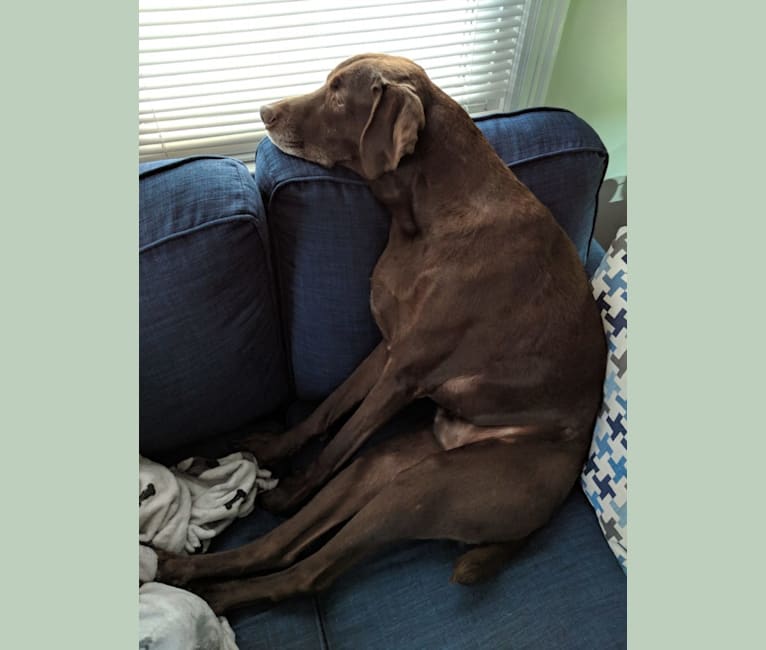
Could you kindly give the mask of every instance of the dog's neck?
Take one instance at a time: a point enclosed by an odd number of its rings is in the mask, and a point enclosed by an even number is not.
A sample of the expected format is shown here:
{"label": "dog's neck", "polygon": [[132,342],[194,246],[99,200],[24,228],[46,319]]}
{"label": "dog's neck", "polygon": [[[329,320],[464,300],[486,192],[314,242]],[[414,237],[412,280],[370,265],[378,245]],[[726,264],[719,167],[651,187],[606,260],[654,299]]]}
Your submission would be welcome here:
{"label": "dog's neck", "polygon": [[[466,112],[455,102],[440,92],[425,105],[426,120],[413,153],[402,158],[397,168],[370,182],[372,192],[380,202],[388,208],[392,216],[392,234],[396,231],[409,238],[433,233],[445,227],[445,217],[449,216],[452,222],[476,218],[476,214],[461,214],[467,204],[465,198],[476,194],[485,184],[494,182],[498,175],[507,176],[508,170]],[[462,223],[461,230],[472,224]]]}

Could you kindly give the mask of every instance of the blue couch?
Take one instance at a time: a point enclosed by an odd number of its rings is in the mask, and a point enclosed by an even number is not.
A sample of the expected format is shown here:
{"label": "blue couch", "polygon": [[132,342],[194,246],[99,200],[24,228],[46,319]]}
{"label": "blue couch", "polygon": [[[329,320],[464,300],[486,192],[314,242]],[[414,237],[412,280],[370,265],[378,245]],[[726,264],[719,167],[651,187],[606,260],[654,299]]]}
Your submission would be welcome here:
{"label": "blue couch", "polygon": [[[297,421],[346,377],[380,338],[368,306],[369,275],[387,239],[389,217],[357,175],[342,169],[328,170],[283,154],[266,139],[257,150],[254,176],[240,163],[228,158],[199,157],[142,164],[140,172],[140,448],[142,455],[169,463],[191,452],[212,454],[243,431],[283,428]],[[501,574],[483,586],[461,587],[448,582],[460,546],[447,540],[403,544],[351,571],[325,592],[269,606],[252,606],[229,614],[240,648],[308,649],[443,648],[620,648],[626,645],[626,578],[604,539],[591,507],[578,484],[558,514]],[[574,242],[588,271],[593,272],[604,250],[592,238],[599,189],[606,168],[607,152],[594,130],[572,113],[556,109],[534,109],[476,120],[500,156],[551,210]],[[250,517],[236,522],[213,543],[212,551],[238,546],[278,524],[278,518],[257,509]],[[431,414],[434,406],[425,399],[404,410],[379,433],[383,437]]]}

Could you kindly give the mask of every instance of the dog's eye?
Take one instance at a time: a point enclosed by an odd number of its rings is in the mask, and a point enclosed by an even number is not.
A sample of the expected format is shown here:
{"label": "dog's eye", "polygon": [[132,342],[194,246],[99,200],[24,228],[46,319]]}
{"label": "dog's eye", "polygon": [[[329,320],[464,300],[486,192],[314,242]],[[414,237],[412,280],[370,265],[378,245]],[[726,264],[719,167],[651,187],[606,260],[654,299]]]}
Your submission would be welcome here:
{"label": "dog's eye", "polygon": [[338,77],[334,78],[330,84],[330,90],[334,92],[336,92],[340,87],[340,80]]}

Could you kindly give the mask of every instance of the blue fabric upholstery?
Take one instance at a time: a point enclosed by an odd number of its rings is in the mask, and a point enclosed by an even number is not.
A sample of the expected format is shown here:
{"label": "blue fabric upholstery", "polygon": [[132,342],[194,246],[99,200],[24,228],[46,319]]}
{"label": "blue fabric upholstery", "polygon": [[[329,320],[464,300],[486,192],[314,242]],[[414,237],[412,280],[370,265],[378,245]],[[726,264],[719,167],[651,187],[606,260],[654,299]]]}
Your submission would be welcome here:
{"label": "blue fabric upholstery", "polygon": [[[374,347],[380,336],[369,309],[369,276],[387,240],[389,217],[365,184],[355,173],[339,168],[329,170],[280,152],[269,140],[263,140],[256,154],[256,181],[266,203],[275,256],[284,331],[296,394],[299,399],[318,399],[330,393]],[[581,258],[585,263],[595,218],[597,193],[606,167],[607,153],[597,135],[586,123],[572,113],[557,109],[535,109],[477,120],[478,125],[506,163],[550,209],[577,246]]]}
{"label": "blue fabric upholstery", "polygon": [[[529,543],[499,576],[483,585],[464,587],[448,583],[454,561],[464,549],[454,542],[434,541],[404,544],[359,565],[339,579],[334,586],[317,596],[296,598],[271,606],[256,606],[237,610],[229,617],[241,650],[281,647],[267,643],[272,638],[289,647],[364,650],[396,648],[555,648],[580,649],[625,647],[626,625],[626,578],[611,553],[585,496],[578,485],[550,524],[534,535]],[[211,551],[233,548],[257,538],[279,523],[280,519],[261,510],[235,523],[213,542]],[[406,409],[375,436],[375,442],[412,427],[433,414],[433,406],[423,400]],[[293,419],[299,419],[311,410],[311,404],[294,404]]]}
{"label": "blue fabric upholstery", "polygon": [[200,157],[145,164],[140,169],[140,452],[150,454],[238,427],[273,410],[286,398],[289,388],[274,293],[264,209],[254,182],[244,165],[230,158]]}

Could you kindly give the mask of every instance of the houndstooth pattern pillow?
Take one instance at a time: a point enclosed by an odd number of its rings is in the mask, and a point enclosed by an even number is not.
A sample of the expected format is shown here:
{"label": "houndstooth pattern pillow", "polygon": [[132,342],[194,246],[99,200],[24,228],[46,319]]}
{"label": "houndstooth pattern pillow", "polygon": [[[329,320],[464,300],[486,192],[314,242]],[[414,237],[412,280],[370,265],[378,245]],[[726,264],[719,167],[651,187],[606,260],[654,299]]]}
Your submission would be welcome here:
{"label": "houndstooth pattern pillow", "polygon": [[581,476],[581,484],[595,511],[605,537],[623,570],[627,573],[627,320],[627,227],[621,227],[591,281],[593,293],[601,310],[602,320],[608,344],[608,355],[602,407],[597,418],[591,448]]}

